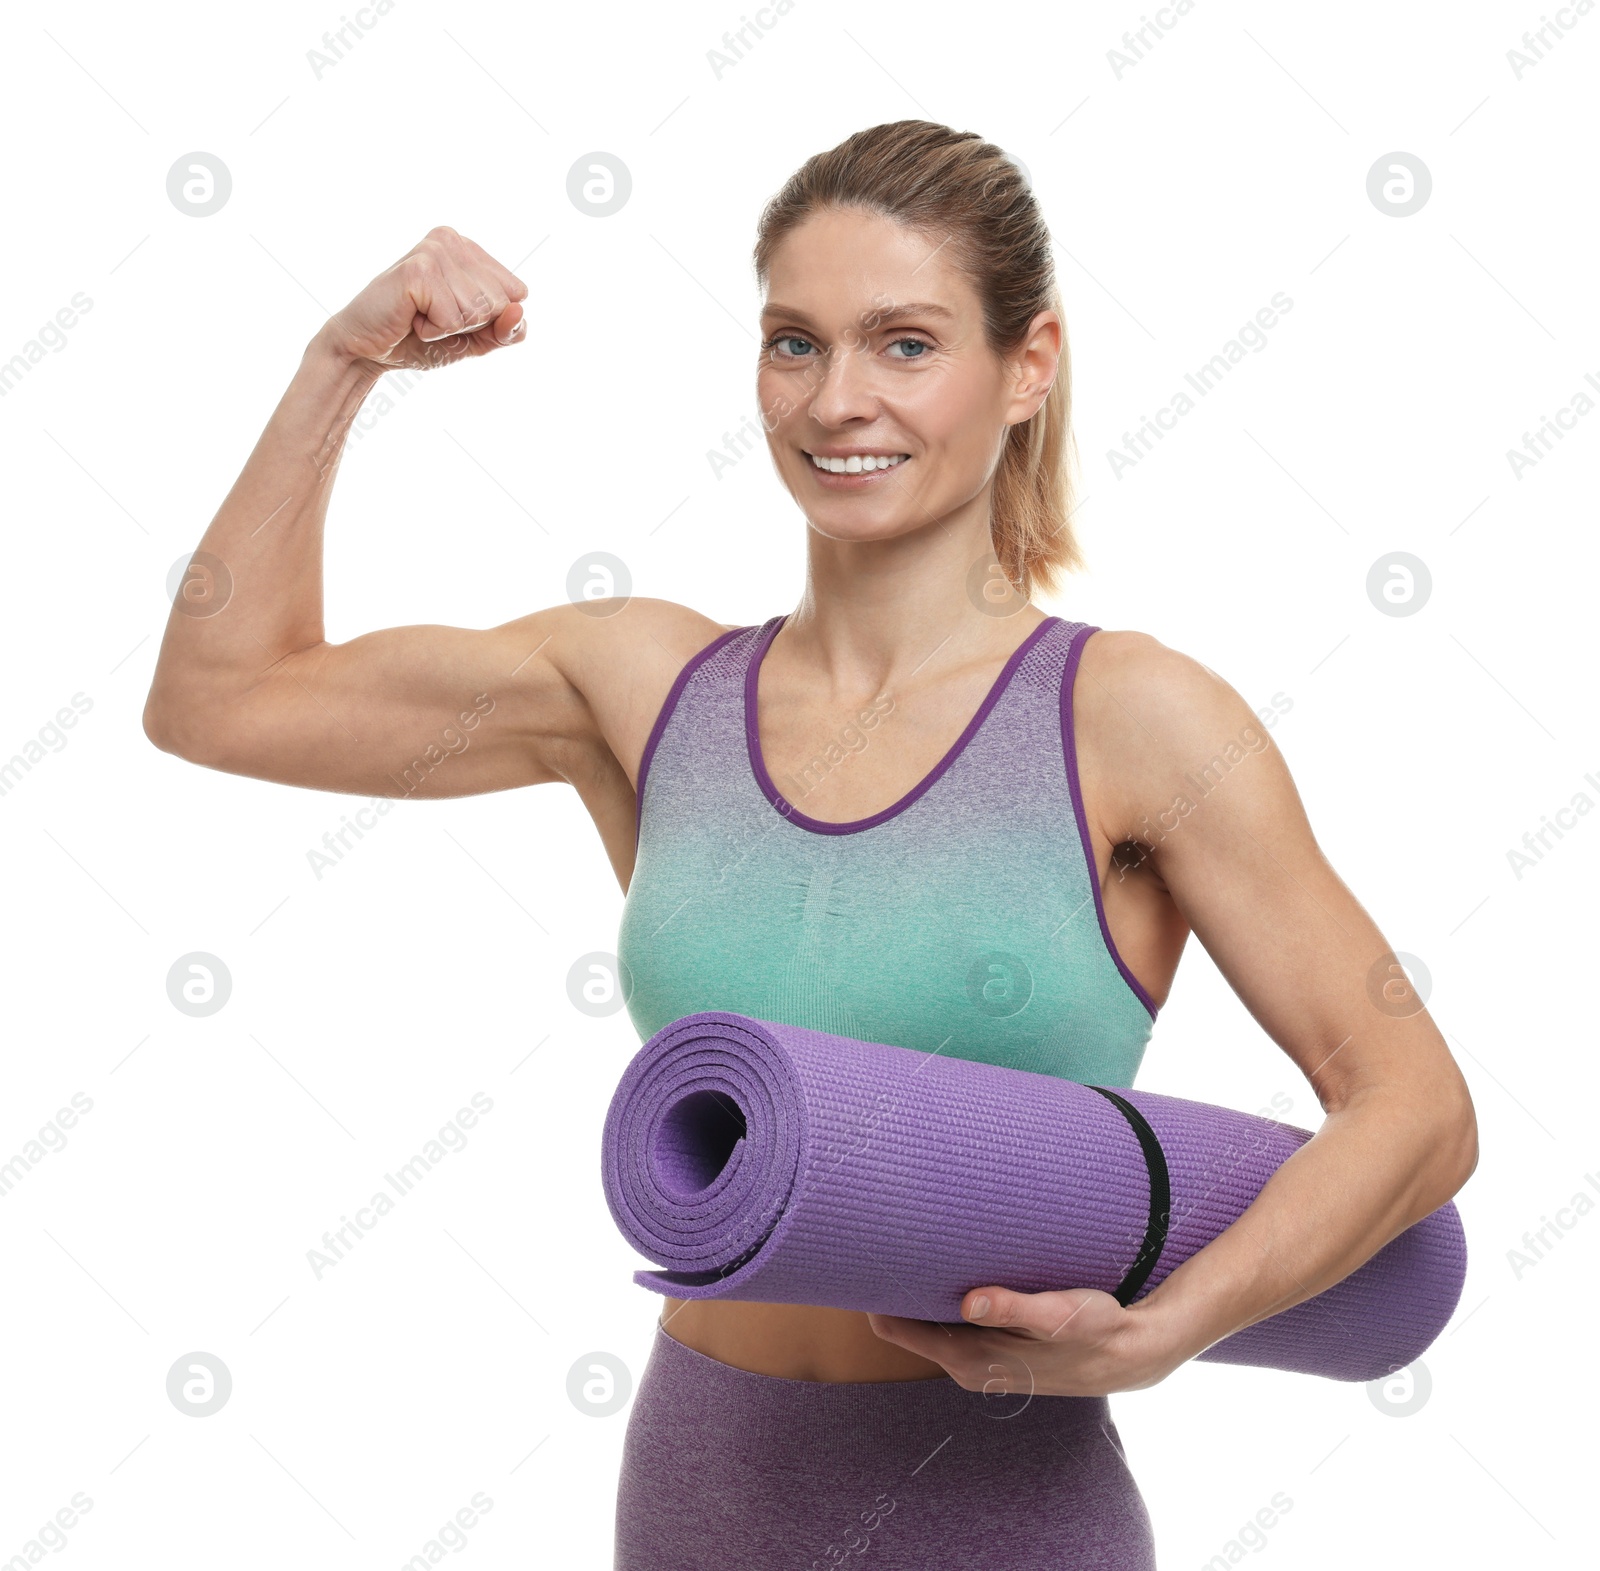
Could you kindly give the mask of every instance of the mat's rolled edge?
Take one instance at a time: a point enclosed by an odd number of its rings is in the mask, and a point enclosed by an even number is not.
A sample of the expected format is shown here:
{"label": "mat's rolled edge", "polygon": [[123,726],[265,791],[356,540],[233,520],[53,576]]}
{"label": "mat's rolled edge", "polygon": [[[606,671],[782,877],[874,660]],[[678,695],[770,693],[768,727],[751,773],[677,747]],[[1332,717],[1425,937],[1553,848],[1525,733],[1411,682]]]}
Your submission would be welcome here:
{"label": "mat's rolled edge", "polygon": [[[1277,1368],[1355,1382],[1384,1378],[1407,1365],[1434,1343],[1450,1320],[1464,1290],[1467,1253],[1463,1226],[1454,1204],[1448,1202],[1397,1235],[1340,1280],[1302,1302],[1232,1334],[1194,1356],[1200,1361]],[[1145,1113],[1167,1158],[1185,1134],[1184,1124],[1196,1107],[1223,1114],[1241,1127],[1225,1136],[1223,1149],[1235,1161],[1234,1143],[1244,1131],[1237,1156],[1266,1158],[1275,1170],[1314,1134],[1300,1126],[1153,1091],[1129,1088],[1120,1094]],[[1170,1272],[1216,1239],[1224,1228],[1202,1240],[1192,1237],[1161,1256],[1144,1292],[1152,1291]],[[1183,1231],[1174,1220],[1172,1234]]]}
{"label": "mat's rolled edge", "polygon": [[[640,1228],[624,1203],[628,1187],[623,1177],[624,1149],[621,1130],[631,1097],[637,1094],[658,1058],[681,1048],[685,1038],[693,1041],[736,1042],[743,1036],[759,1039],[776,1064],[788,1061],[785,1046],[763,1020],[729,1011],[701,1011],[668,1023],[642,1044],[624,1070],[609,1104],[602,1136],[602,1188],[613,1219],[620,1232],[640,1254],[649,1252],[641,1246]],[[663,1267],[634,1271],[633,1282],[654,1292],[680,1299],[737,1296],[733,1291],[758,1273],[768,1252],[777,1246],[791,1219],[786,1203],[791,1183],[780,1184],[777,1199],[739,1219],[738,1235],[754,1240],[728,1261],[702,1270],[679,1270]],[[803,1098],[792,1096],[783,1100],[798,1126],[794,1144],[797,1154],[805,1150],[810,1119]],[[780,1087],[770,1088],[776,1101]]]}
{"label": "mat's rolled edge", "polygon": [[[1195,1356],[1197,1361],[1283,1369],[1350,1383],[1368,1383],[1386,1378],[1411,1365],[1438,1341],[1459,1307],[1466,1280],[1467,1246],[1460,1213],[1452,1200],[1412,1225],[1344,1278],[1313,1297],[1230,1335]],[[1369,1339],[1342,1344],[1323,1320],[1314,1336],[1299,1330],[1302,1323],[1328,1311],[1338,1302],[1341,1288],[1360,1288],[1366,1274],[1382,1272],[1386,1250],[1405,1249],[1408,1243],[1425,1246],[1434,1257],[1410,1268],[1412,1290],[1420,1295],[1431,1282],[1443,1285],[1443,1293],[1433,1310],[1411,1317],[1409,1328],[1397,1330],[1388,1347],[1379,1352]]]}

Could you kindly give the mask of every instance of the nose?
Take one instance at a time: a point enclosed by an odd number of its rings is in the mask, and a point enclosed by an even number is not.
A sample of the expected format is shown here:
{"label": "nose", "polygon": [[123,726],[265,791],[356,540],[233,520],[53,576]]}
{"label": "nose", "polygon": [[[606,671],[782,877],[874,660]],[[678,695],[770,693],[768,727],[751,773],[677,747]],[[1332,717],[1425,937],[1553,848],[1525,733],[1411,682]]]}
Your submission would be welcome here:
{"label": "nose", "polygon": [[810,400],[810,413],[820,424],[830,427],[841,426],[853,420],[870,421],[877,414],[877,401],[872,386],[868,356],[859,349],[838,343],[828,352],[821,380]]}

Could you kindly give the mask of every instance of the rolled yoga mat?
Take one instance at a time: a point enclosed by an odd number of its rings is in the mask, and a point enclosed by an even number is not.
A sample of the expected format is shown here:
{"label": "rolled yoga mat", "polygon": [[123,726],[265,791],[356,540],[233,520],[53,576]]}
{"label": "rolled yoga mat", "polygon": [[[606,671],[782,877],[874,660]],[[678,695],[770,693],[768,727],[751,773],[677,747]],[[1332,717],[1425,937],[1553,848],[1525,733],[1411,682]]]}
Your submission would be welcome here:
{"label": "rolled yoga mat", "polygon": [[[730,1012],[690,1014],[651,1036],[626,1068],[609,1107],[601,1145],[605,1194],[617,1226],[637,1251],[661,1269],[636,1271],[635,1282],[670,1297],[800,1303],[958,1323],[964,1293],[988,1283],[1026,1292],[1090,1286],[1133,1303],[1238,1218],[1309,1131],[1239,1111],[1146,1091],[1103,1089],[1053,1076],[766,1022]],[[1467,1249],[1458,1210],[1449,1202],[1393,1239],[1353,1273],[1316,1296],[1216,1342],[1199,1359],[1289,1370],[1349,1381],[1373,1381],[1408,1365],[1434,1341],[1453,1313],[1463,1287]]]}

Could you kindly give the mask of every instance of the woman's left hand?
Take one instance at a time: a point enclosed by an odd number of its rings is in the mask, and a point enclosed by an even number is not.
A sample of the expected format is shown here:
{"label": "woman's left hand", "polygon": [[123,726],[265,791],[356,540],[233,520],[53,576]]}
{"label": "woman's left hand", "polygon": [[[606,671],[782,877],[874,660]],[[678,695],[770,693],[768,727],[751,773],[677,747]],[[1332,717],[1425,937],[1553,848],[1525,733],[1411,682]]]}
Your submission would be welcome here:
{"label": "woman's left hand", "polygon": [[962,1388],[994,1394],[1097,1396],[1156,1385],[1190,1356],[1171,1344],[1159,1321],[1142,1307],[1124,1308],[1112,1294],[1089,1288],[1025,1294],[993,1286],[972,1289],[964,1298],[960,1309],[967,1324],[959,1326],[883,1314],[868,1315],[875,1334],[942,1365]]}

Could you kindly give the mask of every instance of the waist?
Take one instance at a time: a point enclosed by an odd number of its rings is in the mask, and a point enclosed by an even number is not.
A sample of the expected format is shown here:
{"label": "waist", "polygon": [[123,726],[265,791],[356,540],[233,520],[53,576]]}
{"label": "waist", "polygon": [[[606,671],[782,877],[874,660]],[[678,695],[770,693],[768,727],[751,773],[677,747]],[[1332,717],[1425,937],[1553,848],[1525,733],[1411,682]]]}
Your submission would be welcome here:
{"label": "waist", "polygon": [[660,1325],[675,1342],[733,1369],[779,1379],[832,1384],[888,1382],[949,1377],[943,1367],[875,1334],[866,1313],[804,1305],[747,1302],[727,1299],[689,1301],[665,1298]]}
{"label": "waist", "polygon": [[[998,1428],[1017,1437],[1039,1425],[1066,1441],[1080,1433],[1100,1443],[1110,1422],[1109,1399],[968,1390],[938,1365],[874,1335],[864,1313],[788,1305],[779,1306],[723,1300],[692,1302],[674,1314],[681,1301],[668,1299],[656,1329],[641,1401],[650,1385],[650,1408],[681,1403],[723,1431],[726,1443],[759,1451],[769,1441],[779,1452],[802,1446],[808,1437],[828,1450],[848,1435],[863,1443],[899,1437],[943,1424],[935,1440],[949,1433],[952,1422],[990,1430],[989,1419],[1009,1419]],[[757,1369],[730,1362],[677,1335],[692,1311],[717,1310],[714,1316],[698,1316],[687,1330],[694,1341],[734,1352]],[[782,1309],[782,1317],[748,1313]],[[861,1338],[870,1339],[882,1353],[866,1348]]]}

